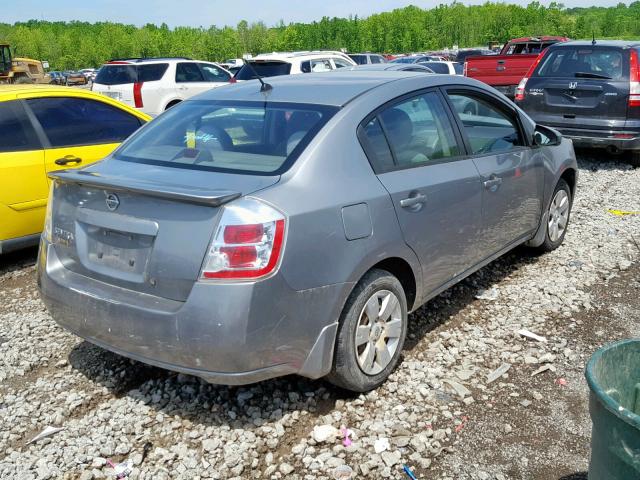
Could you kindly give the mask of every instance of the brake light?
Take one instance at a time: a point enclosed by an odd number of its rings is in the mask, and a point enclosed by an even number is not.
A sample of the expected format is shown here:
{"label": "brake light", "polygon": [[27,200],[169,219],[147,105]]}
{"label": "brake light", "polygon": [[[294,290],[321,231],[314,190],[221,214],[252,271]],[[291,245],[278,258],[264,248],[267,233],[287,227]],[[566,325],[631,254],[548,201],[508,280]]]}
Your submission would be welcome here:
{"label": "brake light", "polygon": [[640,107],[640,68],[638,60],[638,51],[633,47],[630,51],[630,86],[629,103],[629,107]]}
{"label": "brake light", "polygon": [[223,213],[215,235],[208,250],[201,273],[201,279],[257,279],[268,275],[275,271],[281,256],[284,243],[286,218],[282,213],[258,200],[249,198],[245,198],[224,207]]}
{"label": "brake light", "polygon": [[519,83],[516,89],[514,100],[516,101],[523,101],[525,97],[525,88],[528,81],[537,67],[546,52],[545,48],[538,56],[534,62],[531,66],[523,79]]}
{"label": "brake light", "polygon": [[134,83],[133,88],[134,104],[136,108],[143,108],[143,103],[141,89],[142,91],[143,82],[138,82]]}

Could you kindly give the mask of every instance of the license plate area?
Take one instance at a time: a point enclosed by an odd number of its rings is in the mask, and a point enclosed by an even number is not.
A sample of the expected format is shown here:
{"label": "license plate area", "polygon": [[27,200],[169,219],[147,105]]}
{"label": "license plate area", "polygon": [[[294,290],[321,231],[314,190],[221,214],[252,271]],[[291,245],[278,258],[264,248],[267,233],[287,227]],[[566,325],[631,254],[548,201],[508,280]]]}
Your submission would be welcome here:
{"label": "license plate area", "polygon": [[101,274],[127,281],[141,283],[145,281],[145,277],[155,237],[150,235],[120,231],[98,226],[79,223],[82,234],[79,238],[79,255],[86,268]]}
{"label": "license plate area", "polygon": [[120,100],[122,99],[122,95],[120,92],[104,91],[106,92],[101,92],[106,96],[116,100]]}

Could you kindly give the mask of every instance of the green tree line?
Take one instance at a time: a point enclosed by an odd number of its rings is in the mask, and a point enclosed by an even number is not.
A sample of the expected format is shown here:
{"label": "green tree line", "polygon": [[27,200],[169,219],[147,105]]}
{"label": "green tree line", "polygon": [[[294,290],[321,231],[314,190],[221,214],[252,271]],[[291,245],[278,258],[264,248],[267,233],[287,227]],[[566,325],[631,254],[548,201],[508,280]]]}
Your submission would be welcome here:
{"label": "green tree line", "polygon": [[166,24],[137,26],[108,22],[90,23],[77,21],[67,22],[29,21],[12,24],[0,23],[0,41],[6,41],[16,48],[18,55],[49,61],[52,69],[74,69],[96,66],[111,58],[161,56],[181,56],[214,61],[272,51],[327,49],[346,49],[351,52],[366,51],[388,53],[430,50],[458,45],[464,47],[485,45],[489,42],[505,42],[511,38],[532,35],[565,35],[572,38],[640,38],[640,1],[608,7],[565,8],[562,4],[553,2],[547,8],[536,1],[525,7],[511,4],[488,2],[482,5],[466,6],[456,1],[429,9],[423,9],[413,6],[360,18],[325,18],[309,23],[283,23],[270,27],[261,22],[249,23],[243,20],[236,26],[183,27],[169,28]]}

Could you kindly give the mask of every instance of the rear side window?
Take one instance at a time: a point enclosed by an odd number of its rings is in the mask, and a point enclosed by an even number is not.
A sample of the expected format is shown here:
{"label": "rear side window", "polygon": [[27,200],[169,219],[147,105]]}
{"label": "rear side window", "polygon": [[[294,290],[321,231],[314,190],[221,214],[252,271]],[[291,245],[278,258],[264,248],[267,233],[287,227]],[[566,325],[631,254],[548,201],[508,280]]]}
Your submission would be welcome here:
{"label": "rear side window", "polygon": [[[420,166],[458,156],[460,152],[453,129],[439,96],[435,93],[425,93],[402,101],[382,111],[360,129],[360,136],[364,136],[370,158],[377,173],[397,169]],[[390,150],[391,162],[390,160],[388,150]]]}
{"label": "rear side window", "polygon": [[524,145],[516,121],[496,106],[487,100],[468,94],[449,94],[452,105],[462,124],[470,145],[471,153],[475,155],[500,153],[509,151]]}
{"label": "rear side window", "polygon": [[459,63],[453,63],[454,70],[456,75],[462,75],[463,73],[463,65],[462,65]]}
{"label": "rear side window", "polygon": [[371,55],[370,57],[372,65],[373,64],[375,64],[384,63],[383,59],[381,56],[377,55]]}
{"label": "rear side window", "polygon": [[239,70],[235,76],[236,80],[249,80],[257,78],[256,73],[262,77],[269,77],[290,74],[291,68],[291,64],[286,62],[276,61],[256,61],[251,62],[251,66],[245,65]]}
{"label": "rear side window", "polygon": [[598,79],[621,79],[628,78],[628,54],[626,50],[616,48],[596,47],[561,47],[549,51],[533,75],[535,77],[593,78]]}
{"label": "rear side window", "polygon": [[176,67],[176,75],[175,79],[177,83],[203,82],[204,78],[202,73],[197,63],[186,63],[178,63]]}
{"label": "rear side window", "polygon": [[120,143],[140,127],[141,123],[136,117],[113,106],[97,101],[79,98],[63,97],[30,99],[26,101],[41,125],[53,148],[114,143]]}
{"label": "rear side window", "polygon": [[338,109],[334,107],[300,104],[252,102],[210,101],[189,101],[176,106],[150,124],[147,128],[124,145],[116,154],[117,158],[127,161],[180,168],[266,175],[278,174],[286,170]]}
{"label": "rear side window", "polygon": [[150,64],[140,65],[135,68],[137,68],[138,82],[146,82],[157,81],[161,80],[168,68],[168,63],[162,63],[160,64]]}
{"label": "rear side window", "polygon": [[7,102],[0,102],[0,152],[12,152],[36,150],[43,149],[30,122],[26,116],[23,108],[19,101],[9,101]]}

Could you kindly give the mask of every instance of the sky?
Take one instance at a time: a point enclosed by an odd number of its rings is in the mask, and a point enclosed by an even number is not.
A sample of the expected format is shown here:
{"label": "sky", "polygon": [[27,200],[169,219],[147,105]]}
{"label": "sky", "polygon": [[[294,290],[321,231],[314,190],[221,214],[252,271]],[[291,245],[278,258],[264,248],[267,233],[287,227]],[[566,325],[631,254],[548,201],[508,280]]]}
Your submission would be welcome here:
{"label": "sky", "polygon": [[[446,0],[293,0],[112,0],[0,0],[3,5],[0,21],[10,23],[32,19],[55,21],[79,20],[92,22],[103,21],[111,21],[138,25],[167,23],[170,27],[185,26],[235,25],[242,19],[252,22],[262,20],[269,26],[276,24],[281,18],[285,23],[294,22],[307,22],[320,19],[324,16],[335,17],[345,17],[351,14],[363,17],[375,13],[404,7],[411,4],[424,8],[431,8],[442,3],[451,3]],[[603,6],[617,5],[618,0],[562,0],[567,7],[592,5]],[[482,4],[485,0],[463,0],[463,4]],[[507,3],[526,5],[529,1],[515,0]],[[547,6],[549,1],[543,0],[539,2]]]}

